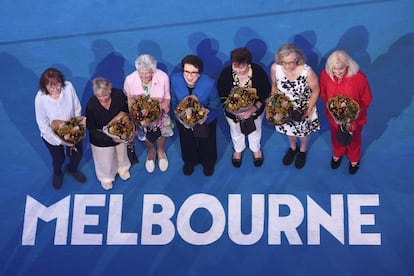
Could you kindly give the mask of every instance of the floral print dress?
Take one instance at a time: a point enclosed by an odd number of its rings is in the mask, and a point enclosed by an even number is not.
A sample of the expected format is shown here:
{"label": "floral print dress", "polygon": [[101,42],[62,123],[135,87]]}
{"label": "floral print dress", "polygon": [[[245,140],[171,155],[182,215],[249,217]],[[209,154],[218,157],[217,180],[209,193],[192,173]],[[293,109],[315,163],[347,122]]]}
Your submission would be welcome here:
{"label": "floral print dress", "polygon": [[[298,78],[294,81],[290,81],[283,72],[283,71],[280,65],[276,65],[276,73],[277,87],[279,91],[278,93],[283,93],[291,100],[294,107],[301,110],[305,110],[306,109],[311,96],[312,92],[307,83],[307,74],[310,67],[305,64],[303,70]],[[312,132],[320,130],[320,124],[315,106],[309,116],[309,117],[297,122],[290,120],[283,124],[275,126],[275,129],[279,132],[291,136],[304,137],[308,135]]]}

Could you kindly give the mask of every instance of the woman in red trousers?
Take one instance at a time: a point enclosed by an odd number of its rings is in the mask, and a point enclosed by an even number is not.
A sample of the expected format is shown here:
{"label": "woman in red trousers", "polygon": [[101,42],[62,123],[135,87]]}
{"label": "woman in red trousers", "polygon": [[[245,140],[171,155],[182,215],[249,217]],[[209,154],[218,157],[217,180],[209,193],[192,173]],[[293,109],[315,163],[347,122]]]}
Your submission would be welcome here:
{"label": "woman in red trousers", "polygon": [[321,98],[325,104],[333,97],[339,95],[343,95],[356,101],[359,105],[359,113],[357,117],[350,125],[350,130],[352,133],[352,138],[351,142],[348,146],[344,146],[338,141],[337,136],[339,130],[339,126],[328,110],[329,109],[325,109],[325,113],[329,121],[333,154],[331,161],[331,165],[332,169],[336,169],[340,166],[342,157],[347,153],[349,161],[349,173],[354,174],[358,171],[360,163],[361,153],[361,134],[363,127],[367,122],[366,117],[368,108],[371,102],[372,98],[370,87],[365,75],[359,70],[359,66],[345,51],[337,50],[328,57],[325,68],[321,73],[320,80],[320,94]]}

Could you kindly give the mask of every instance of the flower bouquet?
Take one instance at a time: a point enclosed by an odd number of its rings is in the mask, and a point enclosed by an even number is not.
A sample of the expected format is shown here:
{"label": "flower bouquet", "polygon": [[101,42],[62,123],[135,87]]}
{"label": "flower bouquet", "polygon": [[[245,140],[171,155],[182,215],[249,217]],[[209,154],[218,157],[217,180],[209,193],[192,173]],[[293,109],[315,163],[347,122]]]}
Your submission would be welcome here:
{"label": "flower bouquet", "polygon": [[254,103],[256,99],[258,99],[257,93],[255,88],[248,88],[236,87],[238,88],[233,88],[227,97],[223,104],[226,111],[234,114],[235,115],[240,114],[238,113],[244,112],[251,107]]}
{"label": "flower bouquet", "polygon": [[289,115],[289,111],[293,108],[292,104],[290,100],[286,95],[279,93],[278,93],[269,97],[265,102],[265,110],[266,118],[269,123],[273,125],[281,125],[288,121],[290,116]]}
{"label": "flower bouquet", "polygon": [[61,120],[53,120],[51,126],[52,129],[57,136],[64,141],[71,144],[76,144],[80,142],[85,136],[86,132],[86,117],[82,116],[74,117],[67,121]]}
{"label": "flower bouquet", "polygon": [[105,126],[103,127],[102,131],[107,135],[112,138],[119,139],[126,141],[130,141],[133,136],[135,131],[135,125],[133,121],[132,121],[127,113],[121,111]]}
{"label": "flower bouquet", "polygon": [[358,103],[354,100],[343,95],[338,95],[329,99],[327,103],[327,108],[330,113],[334,119],[338,124],[348,124],[354,121],[358,117],[360,108]]}
{"label": "flower bouquet", "polygon": [[162,109],[161,111],[160,103],[158,100],[145,95],[140,95],[136,96],[132,96],[128,97],[128,101],[129,111],[131,118],[137,126],[147,126],[154,122],[158,120],[162,114]]}
{"label": "flower bouquet", "polygon": [[191,128],[203,119],[205,118],[209,111],[201,105],[198,99],[195,95],[189,95],[182,100],[177,106],[175,110],[175,113],[178,119],[182,124],[188,128]]}
{"label": "flower bouquet", "polygon": [[339,130],[336,136],[336,138],[342,146],[348,146],[352,143],[352,138],[351,123],[358,117],[360,109],[359,104],[354,100],[343,95],[338,95],[329,99],[327,103],[327,108],[337,124],[339,125]]}

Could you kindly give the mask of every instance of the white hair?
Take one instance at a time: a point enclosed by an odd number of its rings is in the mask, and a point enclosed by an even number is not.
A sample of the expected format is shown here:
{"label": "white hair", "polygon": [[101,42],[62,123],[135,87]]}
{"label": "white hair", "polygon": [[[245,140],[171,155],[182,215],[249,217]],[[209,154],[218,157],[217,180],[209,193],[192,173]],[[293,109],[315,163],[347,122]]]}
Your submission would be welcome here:
{"label": "white hair", "polygon": [[145,54],[138,56],[138,57],[135,61],[135,66],[137,70],[139,69],[155,71],[157,67],[157,61],[152,55],[146,54]]}

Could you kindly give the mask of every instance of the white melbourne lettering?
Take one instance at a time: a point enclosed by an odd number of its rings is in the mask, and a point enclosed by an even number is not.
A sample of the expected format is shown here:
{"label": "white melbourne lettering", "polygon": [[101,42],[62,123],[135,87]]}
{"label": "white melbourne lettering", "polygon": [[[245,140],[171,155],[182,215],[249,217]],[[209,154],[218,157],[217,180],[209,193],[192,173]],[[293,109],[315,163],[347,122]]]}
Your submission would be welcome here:
{"label": "white melbourne lettering", "polygon": [[[26,201],[22,238],[22,246],[35,246],[40,220],[49,224],[55,220],[54,245],[61,245],[147,245],[165,245],[173,241],[177,234],[184,241],[193,245],[209,245],[225,237],[224,232],[227,226],[229,240],[238,245],[252,245],[259,242],[265,242],[267,234],[267,245],[279,245],[286,242],[291,245],[321,245],[321,229],[323,229],[343,245],[381,245],[381,233],[375,233],[375,214],[367,212],[380,205],[378,194],[357,194],[347,195],[335,194],[330,196],[330,210],[326,211],[309,195],[306,199],[306,212],[303,204],[297,197],[287,194],[253,194],[244,203],[240,194],[228,194],[227,208],[213,195],[200,193],[189,196],[176,211],[176,205],[171,198],[163,194],[144,194],[141,222],[141,239],[138,231],[130,232],[123,232],[123,194],[106,195],[102,194],[73,194],[73,206],[70,195],[49,206],[44,205],[28,195]],[[206,211],[211,222],[204,230],[197,230],[192,223],[192,218],[199,216],[198,210]],[[246,203],[251,204],[251,211],[245,211],[242,207]],[[307,230],[305,234],[301,231],[305,225]],[[243,231],[245,224],[250,231]],[[101,210],[94,213],[95,207]],[[46,227],[43,223],[40,227]],[[98,229],[106,229],[106,232]]]}

